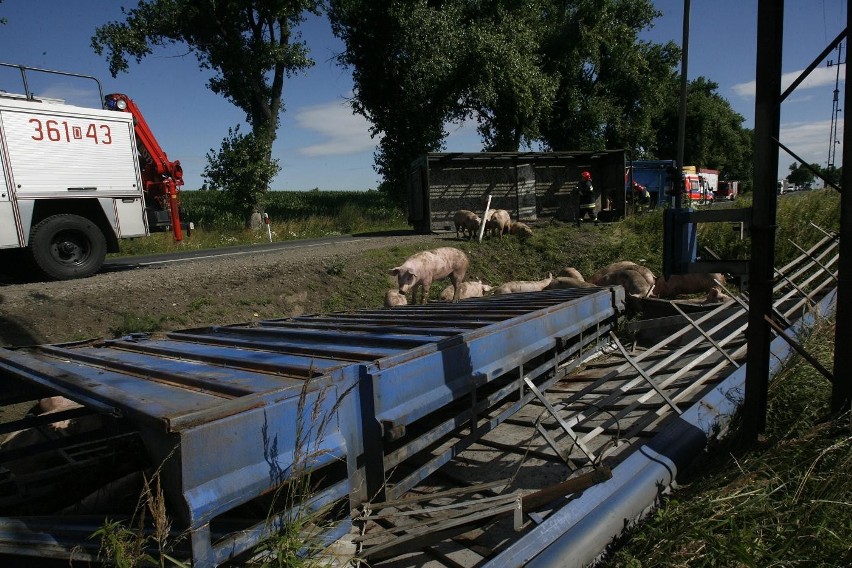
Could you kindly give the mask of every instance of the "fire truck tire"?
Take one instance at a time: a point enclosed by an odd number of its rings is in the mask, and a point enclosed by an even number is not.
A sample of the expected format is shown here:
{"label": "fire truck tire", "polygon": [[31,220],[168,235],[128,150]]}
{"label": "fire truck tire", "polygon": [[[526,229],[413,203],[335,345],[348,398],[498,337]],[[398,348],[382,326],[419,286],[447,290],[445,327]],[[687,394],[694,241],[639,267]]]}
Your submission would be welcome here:
{"label": "fire truck tire", "polygon": [[98,226],[93,222],[81,216],[70,214],[60,214],[46,218],[33,227],[30,236],[29,249],[35,268],[47,278],[55,280],[65,280],[90,276],[98,271],[102,267],[106,254],[106,239]]}

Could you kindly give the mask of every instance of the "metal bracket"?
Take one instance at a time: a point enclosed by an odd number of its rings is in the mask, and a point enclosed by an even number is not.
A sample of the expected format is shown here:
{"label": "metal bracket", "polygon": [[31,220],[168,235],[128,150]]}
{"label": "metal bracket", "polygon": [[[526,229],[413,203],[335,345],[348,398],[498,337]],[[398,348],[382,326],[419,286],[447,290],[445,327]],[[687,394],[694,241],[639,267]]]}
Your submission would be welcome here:
{"label": "metal bracket", "polygon": [[[574,432],[569,424],[559,415],[557,411],[529,378],[525,376],[524,381],[530,390],[558,423],[575,444],[583,453],[588,458],[591,463],[595,463],[596,455],[583,444],[578,435]],[[545,436],[545,438],[557,454],[564,460],[569,463],[563,453],[549,436]]]}
{"label": "metal bracket", "polygon": [[680,415],[684,412],[659,388],[653,380],[638,364],[627,352],[623,345],[619,341],[615,333],[610,332],[610,337],[625,359],[639,374],[663,399],[672,409]]}
{"label": "metal bracket", "polygon": [[684,319],[721,353],[725,358],[737,368],[740,366],[707,332],[696,323],[674,302],[670,305],[672,305]]}

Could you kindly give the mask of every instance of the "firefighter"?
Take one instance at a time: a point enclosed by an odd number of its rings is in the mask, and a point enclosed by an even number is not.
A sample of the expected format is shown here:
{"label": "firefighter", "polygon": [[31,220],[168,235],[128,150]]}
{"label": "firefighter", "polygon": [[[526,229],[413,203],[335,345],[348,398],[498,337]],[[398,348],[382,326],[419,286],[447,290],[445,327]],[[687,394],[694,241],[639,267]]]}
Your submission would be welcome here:
{"label": "firefighter", "polygon": [[645,186],[633,180],[633,191],[634,203],[636,207],[636,211],[640,212],[648,208],[650,201],[650,194],[646,186]]}
{"label": "firefighter", "polygon": [[581,175],[581,181],[578,188],[579,198],[579,209],[576,224],[578,228],[586,215],[590,216],[594,223],[594,226],[598,224],[594,191],[590,172],[584,170]]}

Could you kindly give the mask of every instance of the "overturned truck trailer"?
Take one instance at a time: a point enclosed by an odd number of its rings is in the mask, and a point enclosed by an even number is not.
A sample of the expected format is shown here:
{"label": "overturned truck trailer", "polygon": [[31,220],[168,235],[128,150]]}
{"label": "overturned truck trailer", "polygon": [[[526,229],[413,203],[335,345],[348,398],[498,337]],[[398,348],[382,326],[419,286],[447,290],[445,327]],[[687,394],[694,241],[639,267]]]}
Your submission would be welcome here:
{"label": "overturned truck trailer", "polygon": [[[351,513],[367,502],[400,499],[457,455],[504,421],[603,346],[608,332],[614,329],[625,299],[621,287],[559,290],[381,310],[362,310],[174,332],[161,336],[131,335],[118,339],[0,350],[0,374],[4,421],[0,434],[12,434],[0,451],[0,555],[94,559],[100,543],[91,537],[109,518],[137,527],[140,518],[131,519],[141,496],[155,502],[161,486],[171,527],[172,555],[199,567],[216,566],[245,556],[292,518],[311,512],[313,533],[322,545],[339,539],[352,529]],[[59,394],[80,405],[9,420],[10,410]],[[149,512],[144,530],[154,532]]]}
{"label": "overturned truck trailer", "polygon": [[603,150],[598,151],[530,152],[427,153],[413,162],[409,174],[409,223],[420,233],[453,229],[453,214],[462,208],[482,214],[488,196],[491,196],[491,208],[506,209],[513,220],[526,222],[544,220],[574,221],[578,212],[577,188],[583,171],[589,171],[592,175],[599,218],[604,221],[622,218],[626,211],[624,186],[625,150]]}

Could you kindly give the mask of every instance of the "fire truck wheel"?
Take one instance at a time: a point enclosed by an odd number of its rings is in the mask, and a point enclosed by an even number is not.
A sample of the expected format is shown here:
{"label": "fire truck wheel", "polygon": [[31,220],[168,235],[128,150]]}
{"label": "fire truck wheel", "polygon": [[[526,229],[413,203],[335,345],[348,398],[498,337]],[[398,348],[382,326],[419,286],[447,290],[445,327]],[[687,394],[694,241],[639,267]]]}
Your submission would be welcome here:
{"label": "fire truck wheel", "polygon": [[30,237],[29,248],[32,259],[36,267],[45,277],[56,280],[63,280],[90,276],[98,271],[103,264],[106,254],[106,241],[104,235],[95,223],[83,217],[71,214],[61,214],[46,218],[33,227]]}

